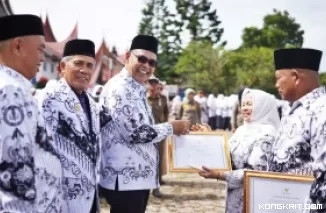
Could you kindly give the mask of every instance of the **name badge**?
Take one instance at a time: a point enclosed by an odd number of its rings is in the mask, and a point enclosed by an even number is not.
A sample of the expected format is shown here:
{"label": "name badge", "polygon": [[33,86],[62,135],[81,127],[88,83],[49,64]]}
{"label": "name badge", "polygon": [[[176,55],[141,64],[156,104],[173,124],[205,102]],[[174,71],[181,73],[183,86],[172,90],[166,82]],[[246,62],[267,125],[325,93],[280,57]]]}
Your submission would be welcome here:
{"label": "name badge", "polygon": [[79,112],[81,108],[79,104],[77,106],[76,104],[74,108],[75,112]]}

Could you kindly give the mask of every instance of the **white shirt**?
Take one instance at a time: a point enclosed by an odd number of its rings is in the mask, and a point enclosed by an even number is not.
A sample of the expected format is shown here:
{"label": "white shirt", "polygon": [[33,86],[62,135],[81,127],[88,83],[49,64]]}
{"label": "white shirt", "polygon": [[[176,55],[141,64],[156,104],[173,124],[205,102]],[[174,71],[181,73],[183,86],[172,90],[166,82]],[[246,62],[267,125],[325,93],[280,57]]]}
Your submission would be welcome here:
{"label": "white shirt", "polygon": [[61,211],[62,194],[61,191],[61,173],[59,157],[53,148],[51,138],[47,137],[44,130],[43,124],[39,118],[36,102],[31,93],[31,83],[19,73],[8,67],[0,65],[0,145],[0,212],[44,213],[57,212]]}
{"label": "white shirt", "polygon": [[228,97],[226,103],[227,101],[227,114],[226,112],[227,116],[225,117],[230,117],[232,116],[233,108],[233,107],[235,104],[234,98],[231,96]]}
{"label": "white shirt", "polygon": [[222,116],[224,103],[224,96],[220,94],[219,94],[217,98],[216,99],[216,112],[217,116]]}
{"label": "white shirt", "polygon": [[201,109],[201,123],[206,123],[207,125],[208,121],[208,117],[209,117],[208,113],[207,98],[205,97],[201,97],[197,96],[197,98],[195,98],[195,102],[196,100],[199,104]]}
{"label": "white shirt", "polygon": [[159,165],[158,146],[161,141],[173,133],[172,125],[168,123],[154,124],[151,108],[147,102],[146,88],[134,80],[125,68],[122,71],[107,82],[100,97],[100,103],[108,107],[114,123],[112,129],[106,129],[102,133],[102,140],[103,144],[101,156],[100,183],[103,188],[114,190],[115,188],[116,179],[118,178],[118,183],[119,191],[153,189],[159,187],[158,174]]}
{"label": "white shirt", "polygon": [[216,116],[216,99],[213,94],[210,94],[207,99],[208,113],[208,114],[210,118]]}

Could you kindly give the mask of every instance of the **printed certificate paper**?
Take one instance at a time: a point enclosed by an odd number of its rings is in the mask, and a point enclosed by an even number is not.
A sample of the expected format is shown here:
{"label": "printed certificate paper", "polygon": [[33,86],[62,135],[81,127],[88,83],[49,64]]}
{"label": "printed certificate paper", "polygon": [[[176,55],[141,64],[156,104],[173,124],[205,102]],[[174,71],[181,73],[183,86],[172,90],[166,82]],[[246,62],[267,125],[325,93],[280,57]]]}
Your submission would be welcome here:
{"label": "printed certificate paper", "polygon": [[309,195],[311,185],[313,181],[313,177],[307,176],[298,176],[290,175],[282,173],[264,172],[246,171],[245,174],[244,187],[245,185],[245,213],[301,213],[307,206],[305,203]]}
{"label": "printed certificate paper", "polygon": [[226,138],[225,133],[213,132],[192,133],[188,135],[180,136],[174,136],[172,143],[172,151],[171,160],[170,171],[191,172],[197,172],[203,167],[201,166],[206,166],[213,169],[226,171],[231,169],[230,155]]}

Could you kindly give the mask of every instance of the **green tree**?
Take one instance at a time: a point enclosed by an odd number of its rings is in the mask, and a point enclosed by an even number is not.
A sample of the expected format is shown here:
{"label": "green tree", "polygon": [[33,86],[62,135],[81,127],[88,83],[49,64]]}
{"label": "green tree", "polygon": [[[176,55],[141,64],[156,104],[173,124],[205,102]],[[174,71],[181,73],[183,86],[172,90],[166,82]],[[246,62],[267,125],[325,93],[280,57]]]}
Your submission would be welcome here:
{"label": "green tree", "polygon": [[301,29],[301,25],[296,22],[295,18],[291,17],[287,11],[282,12],[274,9],[273,14],[269,14],[264,17],[264,23],[262,28],[260,29],[256,27],[248,27],[243,30],[242,41],[243,41],[242,48],[262,47],[266,47],[275,49],[289,47],[287,46],[296,47],[301,47],[304,41],[304,30]]}
{"label": "green tree", "polygon": [[155,16],[154,12],[156,11],[157,4],[157,0],[147,0],[145,6],[142,10],[143,17],[142,18],[139,25],[138,34],[149,35],[154,35],[154,23],[153,23]]}
{"label": "green tree", "polygon": [[155,73],[157,77],[170,83],[175,83],[179,76],[175,72],[174,68],[181,51],[181,37],[180,35],[182,26],[182,22],[177,18],[175,14],[171,13],[166,4],[166,0],[148,0],[145,7],[142,11],[143,17],[139,25],[139,34],[154,35],[159,41],[159,50],[158,59],[159,63]]}
{"label": "green tree", "polygon": [[257,88],[273,94],[277,94],[274,84],[275,84],[275,78],[273,56],[273,49],[262,47],[257,48],[243,49],[235,51],[230,51],[225,53],[227,59],[227,63],[224,67],[225,70],[229,71],[231,76],[235,76],[231,80],[236,88],[237,90],[241,85],[245,85],[252,88]]}
{"label": "green tree", "polygon": [[179,86],[186,87],[191,87],[195,89],[201,88],[205,88],[208,92],[216,94],[218,93],[222,93],[228,90],[228,86],[225,80],[226,75],[225,74],[223,68],[226,64],[226,60],[223,56],[223,50],[220,48],[213,48],[213,43],[209,41],[191,41],[188,45],[182,52],[180,56],[176,65],[176,72],[181,76],[179,81],[183,83]]}
{"label": "green tree", "polygon": [[[189,31],[191,38],[191,40],[195,41],[202,40],[208,40],[215,44],[219,42],[224,31],[224,29],[219,26],[221,23],[218,18],[216,10],[212,10],[211,7],[212,3],[208,0],[175,0],[177,13],[180,15],[185,27]],[[226,42],[222,42],[222,46],[226,44]]]}
{"label": "green tree", "polygon": [[320,79],[320,83],[321,85],[325,85],[326,87],[326,72],[323,72],[319,74]]}

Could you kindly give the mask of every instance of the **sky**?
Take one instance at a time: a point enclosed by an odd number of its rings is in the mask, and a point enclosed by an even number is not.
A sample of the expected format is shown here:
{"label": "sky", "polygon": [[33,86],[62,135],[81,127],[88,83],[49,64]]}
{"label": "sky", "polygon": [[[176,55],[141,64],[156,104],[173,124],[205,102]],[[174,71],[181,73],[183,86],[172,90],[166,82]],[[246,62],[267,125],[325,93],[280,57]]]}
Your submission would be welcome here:
{"label": "sky", "polygon": [[[93,40],[97,49],[104,39],[110,49],[115,45],[119,53],[122,53],[129,48],[132,39],[137,33],[139,23],[142,17],[141,11],[145,4],[145,0],[10,0],[11,5],[14,13],[17,14],[29,13],[42,16],[44,20],[47,13],[55,36],[58,41],[64,40],[70,33],[77,22],[79,38],[85,38]],[[210,0],[213,4],[213,8],[217,9],[217,13],[224,29],[224,33],[222,39],[228,42],[226,49],[236,49],[241,43],[242,30],[246,27],[251,26],[261,27],[263,23],[263,17],[267,14],[273,12],[273,8],[280,10],[287,10],[292,15],[305,31],[303,47],[315,48],[324,51],[324,54],[320,70],[326,71],[326,0],[223,0]],[[183,39],[184,45],[190,40],[186,34]],[[173,8],[172,0],[168,0],[170,7]]]}

